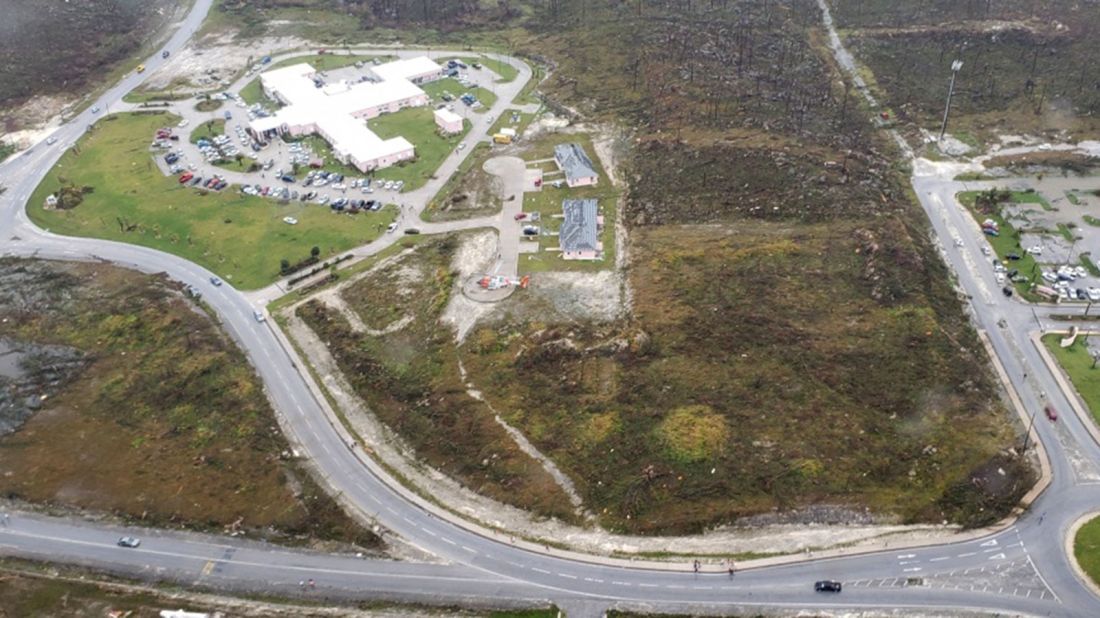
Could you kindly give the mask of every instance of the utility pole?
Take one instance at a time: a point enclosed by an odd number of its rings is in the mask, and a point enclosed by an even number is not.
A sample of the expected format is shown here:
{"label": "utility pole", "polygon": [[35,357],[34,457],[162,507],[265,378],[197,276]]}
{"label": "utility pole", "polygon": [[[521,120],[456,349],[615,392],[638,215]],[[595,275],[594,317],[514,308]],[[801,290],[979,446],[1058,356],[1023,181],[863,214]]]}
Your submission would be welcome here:
{"label": "utility pole", "polygon": [[945,134],[948,118],[950,108],[953,95],[953,91],[956,78],[958,71],[962,68],[963,62],[960,60],[954,60],[951,65],[952,74],[950,82],[943,120],[939,137],[939,141],[942,142]]}

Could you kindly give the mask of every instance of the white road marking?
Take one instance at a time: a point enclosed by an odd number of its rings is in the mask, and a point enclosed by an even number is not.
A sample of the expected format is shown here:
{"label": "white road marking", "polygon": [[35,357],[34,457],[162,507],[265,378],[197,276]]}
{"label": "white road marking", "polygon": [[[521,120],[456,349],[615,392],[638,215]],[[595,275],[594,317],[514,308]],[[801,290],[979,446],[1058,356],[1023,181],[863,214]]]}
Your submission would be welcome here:
{"label": "white road marking", "polygon": [[932,562],[936,562],[939,561],[947,560],[951,557],[947,556],[943,556],[941,557],[933,558],[928,561]]}
{"label": "white road marking", "polygon": [[549,574],[552,572],[545,570],[535,567],[531,567],[531,570],[544,574]]}
{"label": "white road marking", "polygon": [[956,557],[962,558],[976,555],[976,552],[971,552],[967,553],[959,554]]}
{"label": "white road marking", "polygon": [[461,545],[461,548],[476,555],[479,553],[475,550],[464,545]]}
{"label": "white road marking", "polygon": [[912,567],[914,568],[909,568],[903,569],[903,572],[917,572],[923,570],[919,567]]}
{"label": "white road marking", "polygon": [[988,559],[991,560],[1002,560],[1006,558],[1005,554],[1004,553],[1000,553],[989,557]]}
{"label": "white road marking", "polygon": [[999,545],[998,544],[997,540],[994,539],[989,541],[981,543],[980,546],[983,547],[987,547]]}
{"label": "white road marking", "polygon": [[631,586],[632,584],[628,582],[611,581],[613,582],[610,582],[614,585],[627,586]]}
{"label": "white road marking", "polygon": [[900,559],[905,559],[912,558],[916,557],[916,554],[905,554],[901,555],[898,555],[897,558]]}
{"label": "white road marking", "polygon": [[658,585],[654,584],[643,583],[639,583],[637,587],[646,588],[655,588],[659,587]]}
{"label": "white road marking", "polygon": [[457,543],[445,537],[441,537],[441,540],[453,546],[457,546]]}
{"label": "white road marking", "polygon": [[577,578],[576,576],[568,574],[562,573],[558,573],[558,576],[564,578],[576,580]]}

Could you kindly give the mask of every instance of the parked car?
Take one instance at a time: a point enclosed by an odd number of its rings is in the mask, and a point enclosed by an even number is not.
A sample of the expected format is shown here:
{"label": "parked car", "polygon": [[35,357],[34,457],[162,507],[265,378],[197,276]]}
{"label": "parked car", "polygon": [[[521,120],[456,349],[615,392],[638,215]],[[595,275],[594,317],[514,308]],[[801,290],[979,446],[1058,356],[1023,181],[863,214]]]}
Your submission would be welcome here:
{"label": "parked car", "polygon": [[1058,420],[1058,415],[1055,409],[1050,405],[1046,405],[1044,409],[1045,414],[1050,421],[1054,422]]}
{"label": "parked car", "polygon": [[527,213],[524,213],[520,212],[522,213],[517,213],[514,217],[515,220],[518,221],[525,219],[527,217]]}
{"label": "parked car", "polygon": [[420,233],[419,229],[415,228],[408,228],[403,231],[407,235],[416,235]]}
{"label": "parked car", "polygon": [[284,222],[290,225],[296,225],[298,222],[298,220],[292,217],[287,216],[287,217],[282,218]]}
{"label": "parked car", "polygon": [[140,544],[140,539],[133,537],[128,536],[124,536],[117,541],[117,545],[120,547],[131,548],[137,548]]}
{"label": "parked car", "polygon": [[387,227],[387,233],[391,233],[395,231],[399,225],[395,222],[392,223],[390,223]]}
{"label": "parked car", "polygon": [[832,592],[839,593],[842,589],[842,585],[840,582],[832,580],[823,580],[815,582],[814,588],[816,592]]}
{"label": "parked car", "polygon": [[1005,297],[1012,297],[1013,293],[1012,287],[1006,286],[1002,288],[1002,293],[1003,293]]}
{"label": "parked car", "polygon": [[188,172],[181,175],[178,180],[179,184],[184,184],[193,178],[194,176],[192,173]]}

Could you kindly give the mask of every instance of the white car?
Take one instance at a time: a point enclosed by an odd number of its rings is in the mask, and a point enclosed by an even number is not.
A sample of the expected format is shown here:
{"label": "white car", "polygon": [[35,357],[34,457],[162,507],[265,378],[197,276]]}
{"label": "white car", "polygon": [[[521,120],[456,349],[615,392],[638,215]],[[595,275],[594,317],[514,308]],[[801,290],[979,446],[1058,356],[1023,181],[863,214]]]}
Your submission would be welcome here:
{"label": "white car", "polygon": [[1090,301],[1096,302],[1100,302],[1100,288],[1092,287],[1087,289],[1087,295]]}
{"label": "white car", "polygon": [[1044,271],[1041,276],[1045,280],[1052,284],[1058,282],[1057,276],[1052,273]]}
{"label": "white car", "polygon": [[52,136],[47,138],[46,143],[47,145],[51,145],[57,142],[57,138]]}
{"label": "white car", "polygon": [[397,224],[395,221],[394,223],[390,223],[387,227],[387,233],[391,233],[395,231],[397,228]]}
{"label": "white car", "polygon": [[1027,253],[1038,256],[1042,254],[1043,250],[1041,246],[1033,246],[1026,249]]}
{"label": "white car", "polygon": [[1052,145],[1048,143],[1045,143],[1038,146],[1038,150],[1043,151],[1048,151],[1052,150]]}
{"label": "white car", "polygon": [[1074,273],[1077,278],[1085,278],[1088,274],[1087,270],[1082,266],[1076,266],[1074,269]]}
{"label": "white car", "polygon": [[298,222],[298,220],[292,217],[287,216],[287,217],[282,218],[284,222],[290,225],[296,225]]}
{"label": "white car", "polygon": [[189,122],[186,118],[180,121],[177,126],[181,128],[188,126]]}
{"label": "white car", "polygon": [[982,246],[982,253],[987,256],[991,255],[991,250],[989,246]]}

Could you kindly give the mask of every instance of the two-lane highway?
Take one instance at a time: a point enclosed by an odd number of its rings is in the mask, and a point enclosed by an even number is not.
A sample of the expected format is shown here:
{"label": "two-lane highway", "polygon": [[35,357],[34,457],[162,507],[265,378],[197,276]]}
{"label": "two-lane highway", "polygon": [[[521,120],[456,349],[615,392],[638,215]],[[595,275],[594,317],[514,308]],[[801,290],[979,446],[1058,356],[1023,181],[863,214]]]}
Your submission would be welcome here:
{"label": "two-lane highway", "polygon": [[[723,571],[696,573],[687,565],[632,569],[627,561],[568,555],[482,531],[412,494],[349,442],[350,437],[312,393],[310,379],[290,350],[282,346],[271,322],[258,322],[247,299],[228,285],[215,288],[207,282],[212,273],[186,260],[145,248],[100,240],[59,237],[35,228],[24,213],[26,199],[63,151],[40,146],[0,167],[0,179],[9,189],[0,199],[0,254],[57,259],[101,259],[151,272],[163,272],[184,283],[196,285],[254,365],[290,439],[308,457],[343,503],[446,563],[425,565],[314,553],[203,535],[135,530],[15,513],[0,528],[0,546],[5,554],[78,564],[223,590],[356,598],[380,598],[455,603],[530,603],[548,599],[593,614],[614,603],[665,610],[730,611],[739,608],[975,608],[1060,616],[1096,616],[1097,599],[1076,580],[1061,545],[1066,526],[1074,517],[1100,504],[1100,488],[1081,469],[1100,464],[1100,450],[1081,423],[1069,419],[1057,426],[1037,424],[1039,436],[1050,454],[1054,480],[1033,511],[1010,527],[984,538],[840,558],[808,559],[800,563],[741,571],[732,577]],[[944,255],[958,273],[960,286],[972,297],[976,324],[988,334],[992,347],[1016,385],[1017,392],[1030,411],[1047,399],[1069,410],[1064,397],[1028,340],[1030,311],[989,291],[979,268],[980,239],[954,202],[952,182],[935,175],[914,178],[914,184],[940,239],[960,235],[963,247],[948,246]],[[177,51],[202,21],[211,0],[200,0],[164,49]],[[86,111],[57,131],[60,146],[75,141],[98,115]],[[143,77],[132,73],[96,102],[103,109],[139,83]],[[840,596],[813,592],[813,581],[828,578],[846,582]],[[113,542],[124,532],[145,538],[137,549],[118,548]],[[146,64],[152,70],[160,60],[160,50]],[[299,585],[312,578],[317,587]]]}

